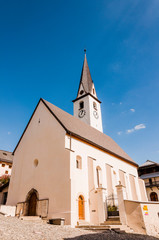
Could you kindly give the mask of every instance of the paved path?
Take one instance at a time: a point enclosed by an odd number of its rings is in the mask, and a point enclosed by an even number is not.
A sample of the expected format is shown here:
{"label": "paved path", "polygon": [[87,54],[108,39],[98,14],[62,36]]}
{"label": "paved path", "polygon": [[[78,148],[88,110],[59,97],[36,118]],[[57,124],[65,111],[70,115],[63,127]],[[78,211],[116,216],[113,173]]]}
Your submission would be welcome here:
{"label": "paved path", "polygon": [[60,240],[64,239],[81,240],[117,240],[115,239],[135,240],[139,239],[140,240],[154,240],[157,238],[149,237],[144,235],[124,234],[118,234],[114,232],[109,231],[105,233],[101,233],[97,234],[90,231],[86,231],[81,229],[76,229],[72,228],[69,226],[57,226],[48,224],[41,222],[34,222],[26,221],[11,217],[5,217],[0,215],[0,240]]}

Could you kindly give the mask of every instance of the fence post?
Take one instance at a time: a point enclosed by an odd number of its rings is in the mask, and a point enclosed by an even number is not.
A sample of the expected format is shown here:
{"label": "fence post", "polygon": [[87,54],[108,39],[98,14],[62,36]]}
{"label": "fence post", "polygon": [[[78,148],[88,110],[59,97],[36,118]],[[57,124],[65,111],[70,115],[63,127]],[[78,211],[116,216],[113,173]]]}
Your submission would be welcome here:
{"label": "fence post", "polygon": [[119,210],[120,222],[125,225],[126,224],[127,226],[127,218],[125,209],[124,198],[123,190],[124,186],[119,183],[120,184],[116,186],[118,199],[118,204]]}

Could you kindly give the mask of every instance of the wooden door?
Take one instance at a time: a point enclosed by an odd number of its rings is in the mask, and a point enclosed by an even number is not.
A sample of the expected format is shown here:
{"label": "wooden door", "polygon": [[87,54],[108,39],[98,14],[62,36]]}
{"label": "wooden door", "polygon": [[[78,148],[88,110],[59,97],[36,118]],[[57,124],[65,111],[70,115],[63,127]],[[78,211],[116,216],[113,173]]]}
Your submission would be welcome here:
{"label": "wooden door", "polygon": [[31,196],[30,195],[28,210],[28,216],[36,216],[36,212],[37,200],[37,196],[35,192],[33,192]]}
{"label": "wooden door", "polygon": [[78,199],[78,204],[79,216],[79,220],[84,220],[85,218],[84,204],[84,197],[80,195]]}

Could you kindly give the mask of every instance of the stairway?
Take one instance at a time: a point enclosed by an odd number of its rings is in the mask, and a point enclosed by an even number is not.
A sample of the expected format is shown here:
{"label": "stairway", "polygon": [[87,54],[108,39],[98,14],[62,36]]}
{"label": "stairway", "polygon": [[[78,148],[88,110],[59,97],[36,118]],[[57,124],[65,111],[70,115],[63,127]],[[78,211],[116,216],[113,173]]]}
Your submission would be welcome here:
{"label": "stairway", "polygon": [[113,231],[117,233],[133,233],[133,230],[129,227],[126,225],[122,225],[120,221],[119,217],[109,217],[108,219],[99,225],[88,225],[90,224],[83,225],[79,225],[75,227],[77,228],[81,228],[87,230],[95,231],[98,232],[109,231]]}
{"label": "stairway", "polygon": [[105,221],[103,221],[105,222],[100,224],[102,225],[121,225],[120,218],[118,217],[110,217]]}

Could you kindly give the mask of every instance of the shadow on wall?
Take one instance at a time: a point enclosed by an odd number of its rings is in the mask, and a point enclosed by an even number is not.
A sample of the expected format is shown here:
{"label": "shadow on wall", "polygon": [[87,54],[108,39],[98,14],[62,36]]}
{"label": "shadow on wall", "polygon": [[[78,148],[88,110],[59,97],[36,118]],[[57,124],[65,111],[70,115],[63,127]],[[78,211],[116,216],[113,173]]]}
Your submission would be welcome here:
{"label": "shadow on wall", "polygon": [[152,236],[136,234],[122,233],[117,233],[114,231],[110,230],[101,233],[89,234],[79,236],[72,238],[64,238],[64,240],[115,240],[119,239],[128,240],[156,240],[159,238],[152,237]]}

